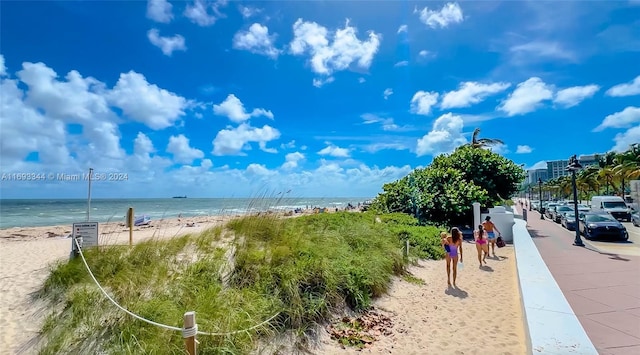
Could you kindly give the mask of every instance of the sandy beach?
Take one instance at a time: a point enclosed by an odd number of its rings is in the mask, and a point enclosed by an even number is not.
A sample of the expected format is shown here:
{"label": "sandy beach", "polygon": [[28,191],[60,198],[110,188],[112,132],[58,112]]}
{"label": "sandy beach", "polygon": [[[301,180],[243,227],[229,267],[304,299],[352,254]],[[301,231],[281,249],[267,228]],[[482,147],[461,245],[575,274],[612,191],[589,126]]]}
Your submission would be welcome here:
{"label": "sandy beach", "polygon": [[[488,258],[488,267],[479,270],[474,243],[464,243],[465,267],[459,272],[456,290],[447,288],[444,261],[423,261],[410,268],[411,273],[425,282],[421,285],[397,278],[388,294],[375,302],[375,308],[390,318],[393,323],[391,334],[381,336],[369,347],[361,351],[343,348],[327,334],[322,337],[319,348],[312,350],[316,354],[354,354],[358,353],[413,354],[526,354],[525,334],[516,273],[514,251],[512,245],[498,250],[498,259]],[[0,260],[1,266],[0,302],[1,324],[0,354],[34,353],[34,349],[29,347],[30,341],[36,336],[44,315],[42,306],[31,301],[30,294],[37,290],[48,275],[50,265],[69,256],[71,239],[66,237],[70,232],[71,226],[4,229],[0,231]],[[233,217],[195,217],[154,221],[150,227],[135,227],[134,243],[151,238],[167,238],[201,231],[224,222]],[[101,244],[127,244],[129,237],[128,229],[117,223],[105,223],[100,226]]]}
{"label": "sandy beach", "polygon": [[418,266],[410,267],[410,273],[426,282],[422,286],[399,279],[394,282],[389,294],[375,301],[374,305],[377,310],[390,318],[393,324],[391,335],[383,335],[364,350],[345,349],[326,335],[322,346],[314,353],[321,354],[360,354],[364,353],[379,354],[505,354],[517,355],[526,354],[524,320],[520,300],[514,249],[512,245],[496,250],[498,258],[487,258],[487,266],[480,270],[477,259],[475,244],[465,242],[463,246],[464,256],[464,268],[458,272],[457,289],[448,288],[444,261],[421,261]]}

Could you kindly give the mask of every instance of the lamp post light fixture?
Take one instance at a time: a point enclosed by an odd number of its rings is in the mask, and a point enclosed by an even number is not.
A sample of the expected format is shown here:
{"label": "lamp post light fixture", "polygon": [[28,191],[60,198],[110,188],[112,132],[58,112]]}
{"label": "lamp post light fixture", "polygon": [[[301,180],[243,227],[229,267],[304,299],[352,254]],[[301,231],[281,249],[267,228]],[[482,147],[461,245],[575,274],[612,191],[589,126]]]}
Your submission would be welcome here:
{"label": "lamp post light fixture", "polygon": [[566,170],[571,172],[572,176],[573,200],[574,205],[575,223],[575,239],[573,245],[583,247],[585,246],[582,240],[580,235],[579,220],[577,194],[576,175],[576,171],[583,168],[574,154],[569,160],[569,164],[566,168]]}

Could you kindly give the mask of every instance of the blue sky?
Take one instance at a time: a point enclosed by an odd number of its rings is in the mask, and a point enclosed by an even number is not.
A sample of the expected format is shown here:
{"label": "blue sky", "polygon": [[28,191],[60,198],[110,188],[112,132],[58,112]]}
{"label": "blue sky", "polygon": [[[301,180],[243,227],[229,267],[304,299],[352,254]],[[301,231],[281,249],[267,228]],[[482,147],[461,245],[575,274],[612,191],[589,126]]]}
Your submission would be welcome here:
{"label": "blue sky", "polygon": [[[640,1],[501,1],[451,2],[315,1],[251,2],[154,0],[150,1],[79,1],[3,2],[1,15],[0,92],[2,198],[53,197],[85,197],[85,182],[58,181],[57,174],[79,174],[91,167],[99,174],[119,173],[118,181],[95,181],[92,194],[98,197],[166,197],[180,194],[195,197],[251,197],[291,190],[291,197],[374,197],[384,185],[468,141],[473,130],[479,126],[482,137],[502,139],[506,144],[493,149],[525,167],[539,166],[541,161],[567,158],[571,155],[621,150],[640,139]],[[28,173],[43,181],[16,181],[14,173]]]}

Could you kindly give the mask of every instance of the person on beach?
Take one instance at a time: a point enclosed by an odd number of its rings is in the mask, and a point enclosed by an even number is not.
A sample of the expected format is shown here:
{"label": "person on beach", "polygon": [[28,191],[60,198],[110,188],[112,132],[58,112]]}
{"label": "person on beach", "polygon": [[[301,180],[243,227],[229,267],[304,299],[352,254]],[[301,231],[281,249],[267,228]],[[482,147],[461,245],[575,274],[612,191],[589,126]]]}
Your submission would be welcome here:
{"label": "person on beach", "polygon": [[495,251],[496,241],[496,232],[501,235],[501,232],[496,228],[495,224],[491,221],[491,217],[490,216],[486,216],[485,220],[482,224],[483,228],[487,235],[488,242],[490,243],[493,256],[496,257]]}
{"label": "person on beach", "polygon": [[447,236],[445,232],[441,233],[442,240],[442,244],[445,250],[446,267],[447,273],[448,286],[451,286],[451,269],[453,269],[453,286],[456,287],[457,269],[459,259],[461,263],[463,259],[462,246],[462,237],[461,233],[457,227],[452,227],[450,236]]}
{"label": "person on beach", "polygon": [[[488,245],[488,241],[485,235],[485,233],[482,223],[475,232],[475,240],[477,252],[478,260],[481,268],[483,261],[486,266],[486,256],[489,255]],[[484,252],[484,257],[483,255]]]}

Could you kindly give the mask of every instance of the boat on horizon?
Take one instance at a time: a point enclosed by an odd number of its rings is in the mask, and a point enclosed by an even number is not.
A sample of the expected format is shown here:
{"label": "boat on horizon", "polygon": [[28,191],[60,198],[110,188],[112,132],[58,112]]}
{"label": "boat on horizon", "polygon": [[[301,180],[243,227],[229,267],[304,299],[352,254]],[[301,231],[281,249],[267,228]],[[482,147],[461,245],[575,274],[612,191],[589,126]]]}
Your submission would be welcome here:
{"label": "boat on horizon", "polygon": [[186,194],[185,196],[175,196],[172,198],[187,198]]}

